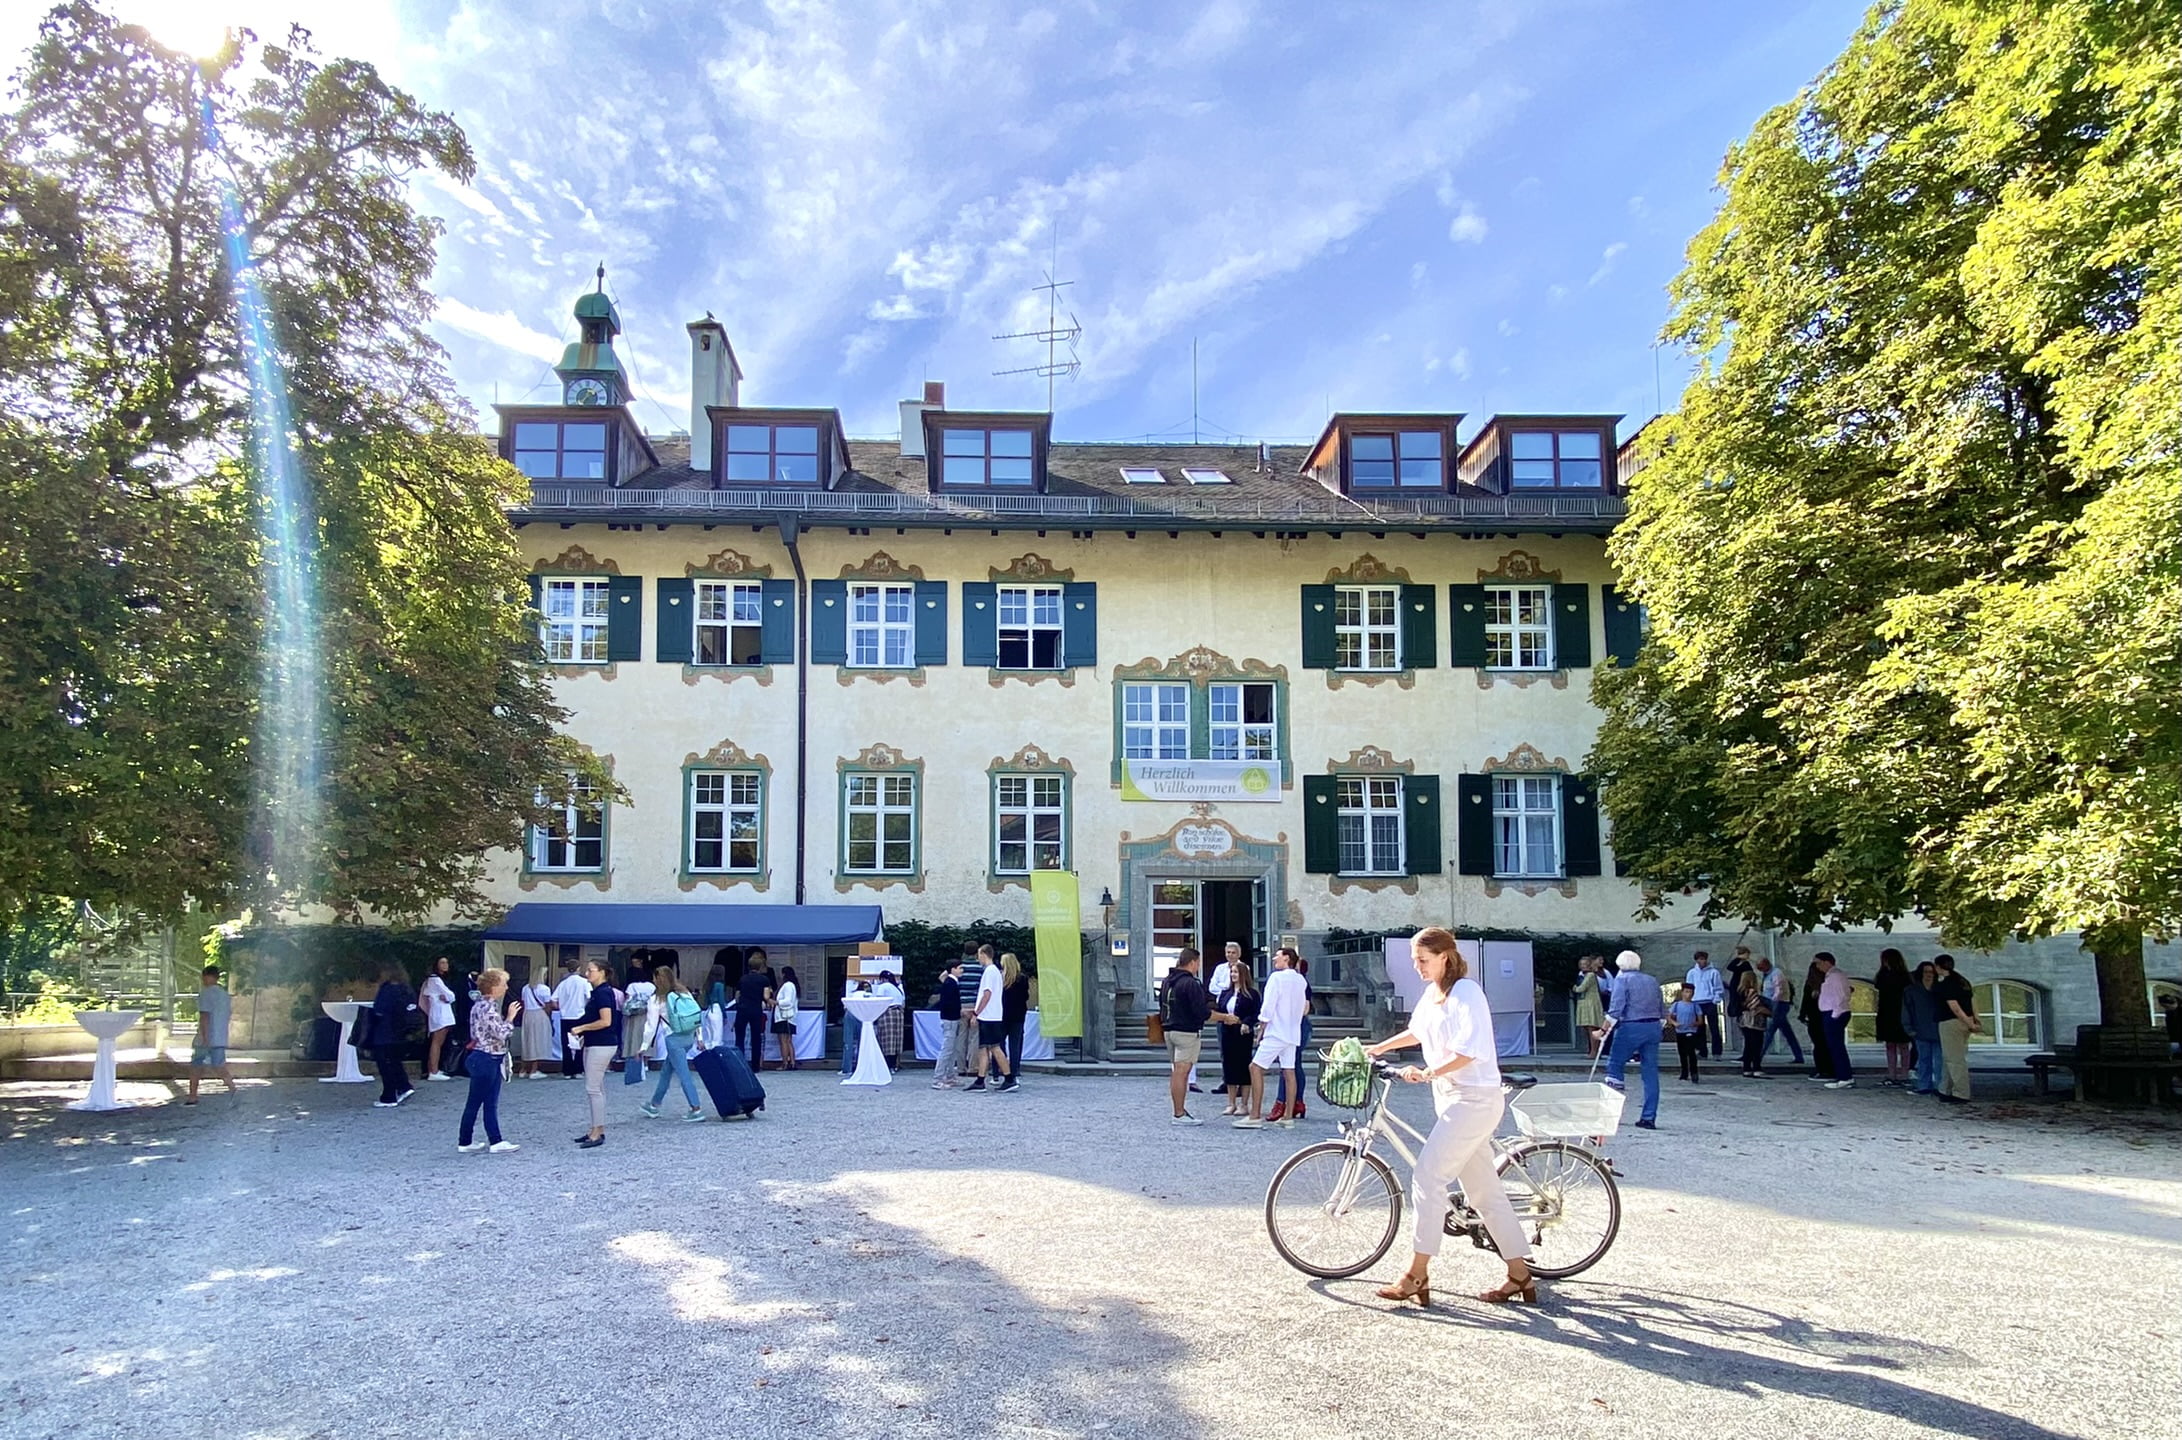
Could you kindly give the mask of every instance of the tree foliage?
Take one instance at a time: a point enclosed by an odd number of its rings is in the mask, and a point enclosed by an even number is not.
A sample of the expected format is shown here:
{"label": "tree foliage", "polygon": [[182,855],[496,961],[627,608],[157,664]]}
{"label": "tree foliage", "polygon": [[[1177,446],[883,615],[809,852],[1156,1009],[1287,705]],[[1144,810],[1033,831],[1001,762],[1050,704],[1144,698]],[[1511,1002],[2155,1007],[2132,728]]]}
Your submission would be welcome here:
{"label": "tree foliage", "polygon": [[[83,0],[48,15],[0,122],[0,913],[57,894],[173,917],[193,898],[209,908],[266,900],[415,916],[444,901],[475,909],[484,852],[511,845],[572,768],[613,789],[563,738],[524,608],[524,573],[502,510],[522,482],[480,442],[426,331],[437,224],[408,205],[407,178],[423,168],[466,181],[474,165],[462,131],[353,60],[321,60],[300,29],[272,46],[245,34],[208,63],[177,55]],[[231,197],[278,336],[297,455],[311,502],[324,638],[323,813],[307,857],[268,895],[265,828],[252,819],[253,751],[266,664],[263,482],[248,440],[253,400],[224,243],[223,194]]]}
{"label": "tree foliage", "polygon": [[1646,880],[1649,900],[1701,890],[1705,914],[1800,927],[1876,923],[1919,910],[1966,943],[2079,931],[2097,956],[2106,1017],[2144,1023],[2141,938],[2173,934],[2182,914],[2177,784],[2182,758],[2182,224],[2182,7],[2148,0],[1906,0],[1877,8],[1844,55],[1793,102],[1770,113],[1726,159],[1721,212],[1692,243],[1667,332],[1703,358],[1677,418],[1656,426],[1612,555],[1652,615],[1655,641],[1638,667],[1599,679],[1606,718],[1595,754],[1618,855]]}

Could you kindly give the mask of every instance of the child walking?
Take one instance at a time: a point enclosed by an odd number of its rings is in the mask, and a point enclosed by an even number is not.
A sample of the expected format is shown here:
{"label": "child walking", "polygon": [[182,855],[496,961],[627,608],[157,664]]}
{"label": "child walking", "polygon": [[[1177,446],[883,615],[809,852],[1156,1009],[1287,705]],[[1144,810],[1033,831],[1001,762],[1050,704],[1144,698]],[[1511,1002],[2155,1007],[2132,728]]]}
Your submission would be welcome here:
{"label": "child walking", "polygon": [[1704,1055],[1703,1010],[1696,1000],[1694,987],[1686,983],[1679,987],[1678,997],[1670,1008],[1669,1019],[1674,1031],[1679,1063],[1679,1079],[1692,1083],[1701,1083],[1697,1062]]}

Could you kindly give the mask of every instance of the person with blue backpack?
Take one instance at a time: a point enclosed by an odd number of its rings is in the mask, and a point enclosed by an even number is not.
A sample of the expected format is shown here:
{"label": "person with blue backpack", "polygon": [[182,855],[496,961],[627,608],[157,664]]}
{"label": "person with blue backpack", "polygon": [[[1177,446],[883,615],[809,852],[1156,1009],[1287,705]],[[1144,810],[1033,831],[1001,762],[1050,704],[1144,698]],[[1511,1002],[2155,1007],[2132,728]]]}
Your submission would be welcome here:
{"label": "person with blue backpack", "polygon": [[690,1107],[683,1120],[698,1123],[706,1118],[691,1070],[689,1057],[702,1021],[702,1008],[672,966],[660,965],[654,972],[655,995],[660,996],[661,1024],[664,1034],[665,1057],[651,1100],[640,1108],[647,1117],[657,1117],[671,1081],[678,1081]]}

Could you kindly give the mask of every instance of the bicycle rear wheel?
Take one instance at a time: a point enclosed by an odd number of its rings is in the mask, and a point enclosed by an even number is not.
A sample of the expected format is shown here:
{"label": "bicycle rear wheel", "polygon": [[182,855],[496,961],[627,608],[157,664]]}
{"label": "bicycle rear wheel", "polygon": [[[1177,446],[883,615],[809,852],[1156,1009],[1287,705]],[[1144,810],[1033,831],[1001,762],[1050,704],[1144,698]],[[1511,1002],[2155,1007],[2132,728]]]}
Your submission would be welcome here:
{"label": "bicycle rear wheel", "polygon": [[1275,1249],[1293,1267],[1320,1278],[1347,1278],[1368,1269],[1389,1251],[1400,1226],[1402,1193],[1387,1165],[1376,1156],[1359,1156],[1343,1141],[1327,1141],[1304,1148],[1281,1165],[1269,1185],[1265,1205],[1266,1226]]}
{"label": "bicycle rear wheel", "polygon": [[1520,1143],[1510,1150],[1499,1168],[1506,1194],[1532,1247],[1531,1268],[1544,1277],[1558,1279],[1576,1275],[1598,1263],[1618,1234],[1620,1211],[1618,1188],[1610,1170],[1591,1150],[1558,1139]]}

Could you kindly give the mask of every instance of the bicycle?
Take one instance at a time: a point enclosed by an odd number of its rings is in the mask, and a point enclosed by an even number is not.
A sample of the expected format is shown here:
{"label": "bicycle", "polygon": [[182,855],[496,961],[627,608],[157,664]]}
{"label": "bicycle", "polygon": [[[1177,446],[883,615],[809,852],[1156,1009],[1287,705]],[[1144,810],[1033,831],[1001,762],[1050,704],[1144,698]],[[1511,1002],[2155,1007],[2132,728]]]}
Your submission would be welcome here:
{"label": "bicycle", "polygon": [[[1329,1279],[1348,1278],[1369,1269],[1387,1253],[1400,1233],[1404,1190],[1374,1147],[1383,1139],[1414,1169],[1418,1158],[1404,1138],[1421,1147],[1427,1137],[1388,1109],[1399,1068],[1374,1059],[1371,1074],[1378,1094],[1362,1106],[1328,1092],[1322,1069],[1319,1090],[1328,1103],[1371,1111],[1364,1121],[1341,1121],[1341,1139],[1318,1142],[1295,1153],[1276,1170],[1266,1194],[1265,1217],[1272,1243],[1283,1259],[1306,1274]],[[1558,1095],[1518,1122],[1528,1133],[1491,1139],[1496,1169],[1532,1246],[1531,1269],[1543,1278],[1562,1279],[1581,1273],[1602,1259],[1617,1235],[1620,1217],[1619,1191],[1609,1163],[1590,1146],[1553,1135],[1609,1135],[1618,1123],[1618,1091],[1611,1102],[1587,1093],[1604,1087],[1546,1086]],[[1456,1185],[1445,1232],[1497,1253],[1480,1217]],[[1502,1082],[1512,1110],[1537,1082],[1531,1075],[1507,1075]]]}

